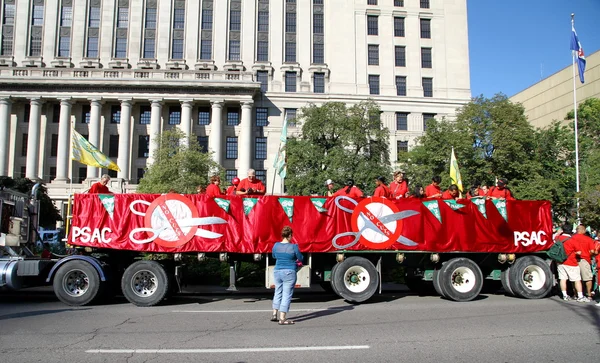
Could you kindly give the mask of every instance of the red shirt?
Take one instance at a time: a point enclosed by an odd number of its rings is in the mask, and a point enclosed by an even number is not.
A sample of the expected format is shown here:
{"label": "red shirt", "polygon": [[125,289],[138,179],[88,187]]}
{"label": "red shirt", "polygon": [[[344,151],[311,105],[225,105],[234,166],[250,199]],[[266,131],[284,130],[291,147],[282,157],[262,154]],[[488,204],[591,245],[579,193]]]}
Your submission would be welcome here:
{"label": "red shirt", "polygon": [[340,189],[334,193],[333,197],[342,196],[347,196],[354,199],[360,198],[363,196],[363,192],[357,187],[356,186],[352,186],[349,193],[346,193],[347,186]]}
{"label": "red shirt", "polygon": [[217,185],[213,183],[214,184],[210,184],[207,186],[205,194],[213,197],[219,196],[223,194],[221,190]]}
{"label": "red shirt", "polygon": [[442,197],[441,198],[445,200],[454,199],[456,199],[456,197],[453,197],[448,190],[447,190],[442,193]]}
{"label": "red shirt", "polygon": [[488,193],[488,196],[492,198],[504,198],[507,200],[514,200],[514,198],[509,190],[505,188],[501,189],[500,189],[496,187],[491,187]]}
{"label": "red shirt", "polygon": [[236,186],[232,185],[228,187],[226,191],[226,195],[236,195],[236,190],[237,190]]}
{"label": "red shirt", "polygon": [[385,184],[379,184],[381,185],[377,186],[374,192],[373,196],[388,198],[389,198],[391,194],[390,191],[387,186],[383,185]]}
{"label": "red shirt", "polygon": [[439,198],[442,193],[441,194],[441,189],[440,187],[433,184],[429,184],[425,189],[425,197],[430,198]]}
{"label": "red shirt", "polygon": [[253,192],[248,194],[264,194],[265,192],[265,187],[261,180],[259,179],[254,179],[254,181],[250,182],[248,178],[244,178],[246,179],[241,180],[238,186],[238,191],[242,191],[242,188],[245,192],[246,191],[251,188],[254,190]]}
{"label": "red shirt", "polygon": [[408,191],[408,186],[407,182],[404,180],[399,183],[398,183],[394,181],[390,183],[389,188],[390,193],[390,197],[398,199],[404,197]]}
{"label": "red shirt", "polygon": [[101,182],[97,182],[93,184],[89,190],[88,193],[107,194],[112,194],[109,190],[107,186],[103,185]]}
{"label": "red shirt", "polygon": [[591,264],[591,256],[590,251],[595,251],[594,240],[587,236],[583,234],[576,234],[570,239],[575,241],[579,244],[579,249],[581,252],[580,258],[585,260]]}
{"label": "red shirt", "polygon": [[579,243],[575,240],[574,242],[573,238],[567,234],[563,234],[556,237],[556,240],[562,242],[565,252],[568,256],[566,260],[562,264],[569,266],[578,266],[577,256],[576,252],[581,250],[579,248]]}

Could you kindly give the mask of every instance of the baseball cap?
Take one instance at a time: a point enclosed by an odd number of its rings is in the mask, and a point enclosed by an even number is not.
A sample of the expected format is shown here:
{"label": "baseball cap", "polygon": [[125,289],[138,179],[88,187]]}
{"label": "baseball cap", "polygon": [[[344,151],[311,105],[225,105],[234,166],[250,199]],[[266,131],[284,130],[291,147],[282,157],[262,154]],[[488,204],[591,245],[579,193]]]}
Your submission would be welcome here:
{"label": "baseball cap", "polygon": [[333,184],[333,181],[331,179],[327,179],[325,183],[326,186],[330,184]]}

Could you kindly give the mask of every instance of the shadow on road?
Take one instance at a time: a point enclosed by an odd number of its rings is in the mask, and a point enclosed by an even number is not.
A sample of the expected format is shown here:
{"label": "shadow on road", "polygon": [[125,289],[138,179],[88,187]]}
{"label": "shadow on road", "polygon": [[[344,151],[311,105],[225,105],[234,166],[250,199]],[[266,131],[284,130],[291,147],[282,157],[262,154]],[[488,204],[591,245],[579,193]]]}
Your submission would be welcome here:
{"label": "shadow on road", "polygon": [[341,312],[353,310],[355,306],[351,305],[336,307],[331,307],[323,310],[319,310],[300,315],[293,317],[291,317],[294,321],[299,322],[314,319],[336,314]]}
{"label": "shadow on road", "polygon": [[556,298],[551,298],[551,300],[560,305],[564,306],[582,318],[590,323],[596,330],[600,339],[600,307],[594,305],[599,301],[597,300],[593,300],[589,303],[567,302],[562,301],[560,297]]}

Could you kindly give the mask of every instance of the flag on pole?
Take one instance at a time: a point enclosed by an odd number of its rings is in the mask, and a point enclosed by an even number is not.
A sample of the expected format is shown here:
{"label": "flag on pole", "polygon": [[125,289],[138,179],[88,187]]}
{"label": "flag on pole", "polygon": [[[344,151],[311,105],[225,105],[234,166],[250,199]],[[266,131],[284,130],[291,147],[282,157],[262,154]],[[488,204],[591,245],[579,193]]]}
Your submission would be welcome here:
{"label": "flag on pole", "polygon": [[452,150],[450,164],[450,176],[453,184],[457,185],[460,192],[464,191],[463,190],[462,180],[457,161],[455,155],[453,147]]}
{"label": "flag on pole", "polygon": [[118,165],[111,160],[88,141],[80,134],[73,129],[72,132],[72,159],[86,165],[102,168],[106,168],[111,170],[120,171]]}
{"label": "flag on pole", "polygon": [[579,76],[581,83],[584,83],[584,74],[586,65],[586,61],[583,49],[580,42],[579,42],[577,34],[575,30],[573,22],[572,23],[572,31],[570,48],[574,54],[576,58],[579,72]]}
{"label": "flag on pole", "polygon": [[287,125],[288,123],[287,114],[286,114],[282,128],[280,139],[280,144],[278,152],[273,165],[275,169],[277,174],[283,179],[285,179],[287,172],[286,146],[287,142]]}

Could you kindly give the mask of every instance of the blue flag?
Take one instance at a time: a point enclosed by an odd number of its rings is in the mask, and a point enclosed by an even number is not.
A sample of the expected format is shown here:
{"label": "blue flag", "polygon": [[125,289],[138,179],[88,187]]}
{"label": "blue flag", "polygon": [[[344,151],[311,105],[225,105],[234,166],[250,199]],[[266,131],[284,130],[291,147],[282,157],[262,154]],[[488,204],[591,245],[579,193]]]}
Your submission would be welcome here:
{"label": "blue flag", "polygon": [[570,48],[574,53],[576,57],[578,65],[579,75],[581,83],[584,83],[584,75],[586,64],[585,56],[584,55],[584,51],[579,40],[573,24],[572,25],[572,31]]}

